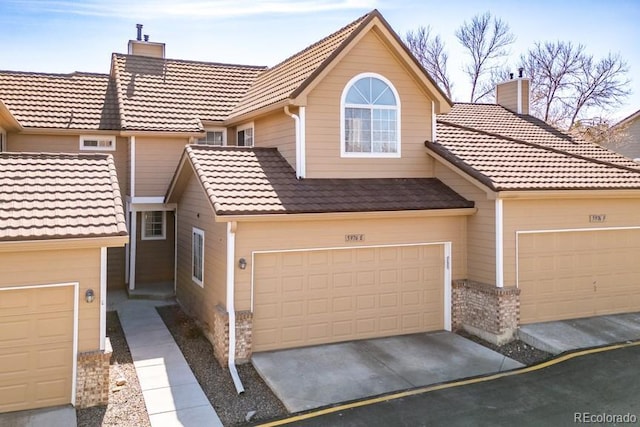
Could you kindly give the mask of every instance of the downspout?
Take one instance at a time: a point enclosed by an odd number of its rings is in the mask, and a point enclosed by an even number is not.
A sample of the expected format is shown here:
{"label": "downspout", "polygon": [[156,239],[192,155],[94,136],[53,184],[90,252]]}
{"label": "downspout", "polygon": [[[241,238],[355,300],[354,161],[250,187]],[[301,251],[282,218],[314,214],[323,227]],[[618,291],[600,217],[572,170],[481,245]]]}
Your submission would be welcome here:
{"label": "downspout", "polygon": [[302,147],[300,133],[300,117],[297,115],[290,112],[288,105],[284,105],[284,113],[290,117],[294,119],[295,125],[295,141],[296,163],[296,178],[299,179],[303,177],[302,168]]}
{"label": "downspout", "polygon": [[237,226],[237,222],[227,222],[227,286],[226,305],[229,321],[229,341],[228,364],[229,371],[233,380],[237,393],[240,394],[244,392],[244,388],[238,374],[235,364],[236,336],[236,321],[234,301],[235,293],[235,233]]}
{"label": "downspout", "polygon": [[496,252],[495,254],[496,258],[496,286],[500,288],[504,287],[504,263],[503,218],[503,200],[498,198],[495,205],[495,220]]}
{"label": "downspout", "polygon": [[106,345],[106,320],[107,286],[107,247],[100,247],[100,312],[99,314],[100,318],[100,350],[104,352]]}

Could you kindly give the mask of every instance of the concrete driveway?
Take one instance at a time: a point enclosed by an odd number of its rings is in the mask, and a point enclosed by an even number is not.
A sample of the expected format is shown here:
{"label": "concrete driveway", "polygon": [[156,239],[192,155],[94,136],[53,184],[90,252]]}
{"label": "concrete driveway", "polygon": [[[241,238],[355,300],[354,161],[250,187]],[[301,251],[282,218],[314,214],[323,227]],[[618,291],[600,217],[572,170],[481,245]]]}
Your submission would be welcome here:
{"label": "concrete driveway", "polygon": [[530,345],[553,354],[558,354],[566,351],[599,346],[640,339],[640,313],[628,313],[624,314],[609,315],[577,319],[532,324],[520,326],[518,334],[520,339]]}
{"label": "concrete driveway", "polygon": [[399,390],[443,382],[455,379],[492,373],[517,368],[524,365],[487,348],[450,332],[435,332],[359,341],[253,354],[252,360],[254,367],[290,412],[296,412]]}

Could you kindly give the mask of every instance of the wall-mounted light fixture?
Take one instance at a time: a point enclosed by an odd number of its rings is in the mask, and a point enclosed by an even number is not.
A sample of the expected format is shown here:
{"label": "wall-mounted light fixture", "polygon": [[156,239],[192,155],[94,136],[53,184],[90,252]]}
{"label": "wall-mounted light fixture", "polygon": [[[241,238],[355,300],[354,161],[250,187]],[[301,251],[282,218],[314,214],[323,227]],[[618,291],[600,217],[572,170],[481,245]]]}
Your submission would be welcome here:
{"label": "wall-mounted light fixture", "polygon": [[241,270],[245,270],[247,266],[247,262],[245,258],[240,258],[238,262],[238,265]]}
{"label": "wall-mounted light fixture", "polygon": [[87,303],[92,303],[95,297],[94,292],[92,289],[87,289],[85,293],[85,299]]}

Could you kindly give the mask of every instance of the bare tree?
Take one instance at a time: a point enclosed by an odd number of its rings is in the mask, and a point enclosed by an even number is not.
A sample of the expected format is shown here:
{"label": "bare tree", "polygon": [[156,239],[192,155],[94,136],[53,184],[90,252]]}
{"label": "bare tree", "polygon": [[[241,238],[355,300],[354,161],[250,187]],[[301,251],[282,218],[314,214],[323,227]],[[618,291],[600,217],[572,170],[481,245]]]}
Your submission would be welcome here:
{"label": "bare tree", "polygon": [[630,82],[627,78],[628,66],[620,57],[611,53],[604,58],[595,62],[592,56],[584,56],[576,78],[572,83],[573,97],[564,104],[572,110],[568,128],[572,127],[583,110],[593,107],[608,108],[618,105],[631,93],[629,86]]}
{"label": "bare tree", "polygon": [[533,48],[529,49],[527,53],[521,56],[521,66],[531,81],[531,103],[534,115],[549,123],[561,122],[567,112],[564,103],[569,95],[571,85],[575,80],[584,57],[584,45],[575,46],[570,42],[556,41],[558,42],[536,42]]}
{"label": "bare tree", "polygon": [[602,117],[596,117],[596,118],[584,120],[577,120],[571,129],[572,133],[579,135],[586,140],[606,147],[614,150],[628,142],[629,135],[628,130],[628,125],[619,125],[611,126],[610,121]]}
{"label": "bare tree", "polygon": [[416,30],[407,32],[405,38],[405,42],[410,50],[425,69],[447,95],[450,99],[452,96],[452,85],[447,71],[448,53],[446,52],[444,43],[439,34],[432,38],[430,26],[421,26]]}
{"label": "bare tree", "polygon": [[471,91],[470,102],[477,102],[480,98],[478,91],[482,77],[497,66],[496,61],[508,55],[507,47],[515,41],[515,37],[510,31],[509,25],[500,19],[493,17],[489,11],[481,15],[475,15],[469,23],[465,21],[461,27],[456,30],[455,34],[458,40],[471,56],[472,62],[463,68],[471,80]]}

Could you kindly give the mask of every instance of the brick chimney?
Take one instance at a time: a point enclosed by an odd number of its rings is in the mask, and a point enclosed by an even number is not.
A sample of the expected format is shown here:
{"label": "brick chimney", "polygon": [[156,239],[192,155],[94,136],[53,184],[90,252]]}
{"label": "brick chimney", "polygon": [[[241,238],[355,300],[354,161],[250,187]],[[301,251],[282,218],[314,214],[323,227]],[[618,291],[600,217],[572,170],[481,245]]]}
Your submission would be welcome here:
{"label": "brick chimney", "polygon": [[523,69],[520,67],[518,77],[514,79],[513,73],[510,75],[511,79],[501,83],[496,86],[496,103],[518,114],[529,115],[529,93],[530,83],[529,79],[523,77]]}
{"label": "brick chimney", "polygon": [[128,45],[128,55],[135,55],[159,58],[165,58],[165,44],[163,43],[149,42],[149,35],[144,35],[144,40],[142,33],[143,24],[136,24],[137,32],[136,40],[129,40]]}

